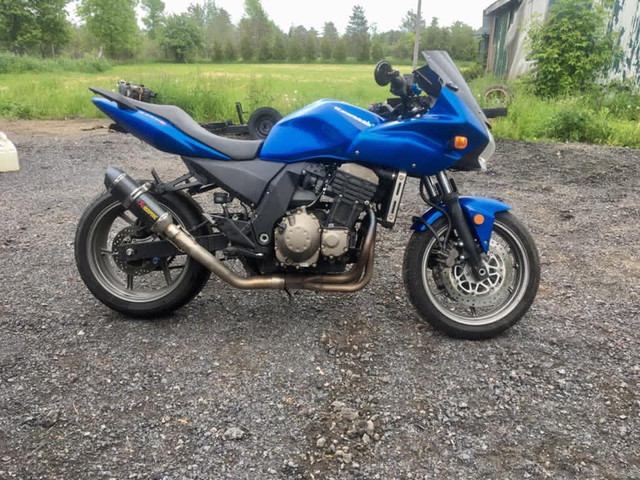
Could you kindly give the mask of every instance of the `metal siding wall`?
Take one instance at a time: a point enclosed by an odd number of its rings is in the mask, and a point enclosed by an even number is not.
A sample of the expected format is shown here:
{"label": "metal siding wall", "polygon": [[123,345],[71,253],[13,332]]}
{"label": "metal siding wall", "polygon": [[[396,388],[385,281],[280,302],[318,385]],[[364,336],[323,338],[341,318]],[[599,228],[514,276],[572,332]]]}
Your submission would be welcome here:
{"label": "metal siding wall", "polygon": [[526,57],[528,53],[528,31],[533,21],[540,21],[544,19],[548,10],[549,4],[549,0],[523,0],[519,7],[515,13],[514,20],[507,34],[506,42],[506,46],[508,54],[508,64],[507,75],[509,79],[516,78],[530,70],[532,62],[527,61]]}
{"label": "metal siding wall", "polygon": [[615,0],[612,19],[609,26],[614,31],[619,33],[618,47],[621,49],[622,53],[621,59],[617,60],[613,66],[609,74],[609,79],[628,80],[640,84],[640,2],[637,0]]}

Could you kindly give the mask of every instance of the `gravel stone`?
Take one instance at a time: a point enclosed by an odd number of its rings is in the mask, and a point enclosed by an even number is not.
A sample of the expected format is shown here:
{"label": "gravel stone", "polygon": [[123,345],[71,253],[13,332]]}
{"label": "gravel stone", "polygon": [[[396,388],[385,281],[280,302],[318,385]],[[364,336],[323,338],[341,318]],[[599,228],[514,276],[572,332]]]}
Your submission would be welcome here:
{"label": "gravel stone", "polygon": [[[462,194],[501,198],[529,228],[539,247],[543,277],[536,302],[522,321],[500,337],[482,342],[452,340],[424,325],[405,298],[401,268],[412,217],[425,209],[414,180],[409,181],[395,230],[379,229],[373,280],[369,286],[354,295],[296,292],[291,300],[281,291],[238,291],[214,278],[192,302],[170,316],[144,321],[127,319],[100,304],[80,281],[74,262],[73,243],[76,224],[86,204],[101,191],[105,167],[119,166],[138,178],[149,178],[151,166],[166,180],[187,172],[179,158],[161,153],[130,136],[78,129],[99,121],[68,122],[55,131],[41,131],[46,122],[3,122],[1,128],[17,146],[22,170],[0,175],[0,479],[164,478],[171,479],[321,478],[326,480],[428,478],[640,478],[640,398],[637,393],[640,382],[640,187],[640,154],[636,150],[577,145],[500,141],[486,173],[453,173]],[[231,427],[243,432],[242,441],[224,441]],[[357,421],[367,422],[360,435],[346,435]],[[205,209],[212,206],[211,194],[204,194]],[[354,420],[345,419],[344,410],[358,413]],[[238,427],[251,425],[251,435]]]}
{"label": "gravel stone", "polygon": [[245,432],[241,429],[237,427],[231,427],[224,431],[223,438],[226,440],[239,440],[243,438],[245,434]]}

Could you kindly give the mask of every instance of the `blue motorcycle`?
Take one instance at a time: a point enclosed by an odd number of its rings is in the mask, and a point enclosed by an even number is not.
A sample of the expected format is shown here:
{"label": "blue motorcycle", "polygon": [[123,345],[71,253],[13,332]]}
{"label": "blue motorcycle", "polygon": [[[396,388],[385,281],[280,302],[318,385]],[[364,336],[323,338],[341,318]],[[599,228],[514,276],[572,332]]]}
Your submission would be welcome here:
{"label": "blue motorcycle", "polygon": [[[89,206],[79,222],[75,242],[76,261],[82,279],[94,295],[108,307],[134,317],[155,317],[179,308],[200,292],[212,273],[236,288],[355,292],[367,286],[373,274],[376,227],[393,228],[408,177],[416,178],[427,211],[413,219],[412,232],[404,255],[403,277],[409,298],[423,319],[451,336],[472,339],[494,337],[523,317],[535,298],[540,276],[539,257],[532,237],[504,203],[486,198],[460,196],[447,171],[481,171],[496,148],[487,120],[457,68],[444,51],[423,52],[428,64],[403,77],[386,62],[380,62],[374,71],[377,84],[390,87],[397,100],[368,111],[340,101],[319,100],[278,121],[264,141],[227,139],[208,132],[179,107],[144,103],[107,90],[92,88],[94,104],[125,130],[158,149],[181,156],[188,173],[165,182],[152,170],[152,180],[137,181],[115,166],[107,169],[105,180],[106,192]],[[230,268],[229,260],[239,260],[244,270]],[[212,202],[206,212],[196,197]]]}

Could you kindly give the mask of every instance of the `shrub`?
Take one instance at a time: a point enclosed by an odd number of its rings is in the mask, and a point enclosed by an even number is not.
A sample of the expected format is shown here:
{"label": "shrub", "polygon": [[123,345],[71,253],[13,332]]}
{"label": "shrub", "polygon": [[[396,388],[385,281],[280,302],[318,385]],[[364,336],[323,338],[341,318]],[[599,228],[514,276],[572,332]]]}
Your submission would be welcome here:
{"label": "shrub", "polygon": [[594,82],[598,74],[613,63],[613,34],[607,32],[606,21],[609,12],[598,2],[591,0],[557,0],[551,7],[547,23],[534,25],[529,32],[531,52],[528,59],[534,61],[534,90],[537,95],[544,97],[556,97],[583,91]]}
{"label": "shrub", "polygon": [[552,115],[546,124],[546,134],[548,137],[563,141],[594,143],[607,143],[612,132],[612,130],[605,115],[601,114],[597,115],[582,107],[574,105],[568,105]]}
{"label": "shrub", "polygon": [[51,59],[43,59],[35,57],[25,56],[19,56],[8,53],[0,53],[0,74],[16,74],[32,72],[36,73],[62,71],[72,71],[86,73],[98,73],[106,71],[112,68],[112,65],[107,61],[103,59],[73,59],[62,57]]}
{"label": "shrub", "polygon": [[485,69],[480,63],[474,63],[470,66],[465,68],[461,68],[461,72],[466,82],[470,82],[480,77],[485,74]]}

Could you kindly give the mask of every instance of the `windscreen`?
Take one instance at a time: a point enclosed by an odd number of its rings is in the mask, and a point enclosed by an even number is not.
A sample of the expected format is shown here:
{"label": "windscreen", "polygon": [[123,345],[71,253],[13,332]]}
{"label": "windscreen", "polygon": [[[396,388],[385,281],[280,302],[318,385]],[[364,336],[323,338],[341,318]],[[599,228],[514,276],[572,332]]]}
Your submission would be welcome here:
{"label": "windscreen", "polygon": [[[482,123],[488,126],[490,125],[487,118],[475,98],[464,78],[446,51],[434,50],[422,52],[424,57],[428,65],[417,70],[418,84],[421,88],[431,95],[431,90],[437,89],[437,93],[433,96],[437,97],[442,86],[447,85],[451,85],[458,88],[457,93],[458,97],[471,109]],[[442,85],[435,85],[437,76],[441,79]],[[422,82],[426,88],[421,85]]]}

